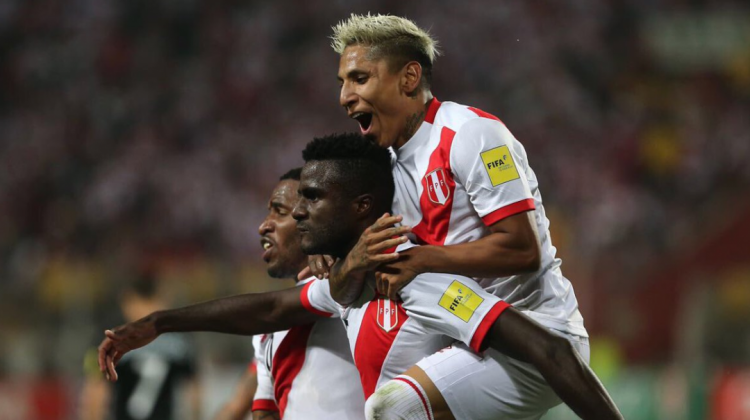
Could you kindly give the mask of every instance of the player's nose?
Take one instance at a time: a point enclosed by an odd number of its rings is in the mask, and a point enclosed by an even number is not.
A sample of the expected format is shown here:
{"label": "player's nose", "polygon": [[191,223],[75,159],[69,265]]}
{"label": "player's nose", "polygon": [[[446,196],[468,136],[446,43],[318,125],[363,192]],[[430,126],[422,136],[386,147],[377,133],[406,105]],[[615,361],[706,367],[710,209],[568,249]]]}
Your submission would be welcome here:
{"label": "player's nose", "polygon": [[259,226],[258,230],[260,235],[262,236],[272,231],[273,229],[273,225],[272,221],[268,218],[266,218]]}
{"label": "player's nose", "polygon": [[307,217],[307,211],[301,199],[293,209],[292,212],[292,216],[296,221],[303,220]]}
{"label": "player's nose", "polygon": [[341,87],[340,96],[340,102],[341,106],[347,109],[353,106],[356,102],[357,98],[350,84],[345,82]]}

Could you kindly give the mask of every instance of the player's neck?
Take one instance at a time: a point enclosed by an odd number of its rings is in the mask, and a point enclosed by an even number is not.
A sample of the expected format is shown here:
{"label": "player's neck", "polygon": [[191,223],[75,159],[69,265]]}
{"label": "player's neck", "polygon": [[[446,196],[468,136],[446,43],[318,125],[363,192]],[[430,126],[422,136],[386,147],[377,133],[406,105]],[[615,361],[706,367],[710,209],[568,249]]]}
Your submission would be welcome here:
{"label": "player's neck", "polygon": [[[304,264],[300,264],[300,265],[297,270],[297,273],[301,273],[304,269],[308,268],[307,260],[305,260]],[[294,276],[290,278],[293,279],[295,283],[295,284],[299,284],[302,280],[303,281],[307,279],[299,279],[296,274]]]}
{"label": "player's neck", "polygon": [[433,97],[432,93],[428,90],[424,90],[409,99],[405,108],[405,122],[404,129],[399,136],[393,147],[397,149],[403,146],[412,138],[424,121],[427,110]]}

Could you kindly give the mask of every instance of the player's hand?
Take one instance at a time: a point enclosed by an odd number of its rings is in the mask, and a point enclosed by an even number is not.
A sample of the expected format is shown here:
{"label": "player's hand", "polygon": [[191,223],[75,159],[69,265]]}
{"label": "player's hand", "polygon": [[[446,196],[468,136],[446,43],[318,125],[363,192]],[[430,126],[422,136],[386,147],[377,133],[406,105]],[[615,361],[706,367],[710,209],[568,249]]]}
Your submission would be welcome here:
{"label": "player's hand", "polygon": [[155,327],[152,314],[137,321],[125,324],[114,329],[105,331],[105,338],[98,348],[98,362],[100,371],[104,374],[105,378],[111,382],[115,382],[118,378],[115,367],[121,358],[129,351],[145,346],[157,338],[158,334]]}
{"label": "player's hand", "polygon": [[417,254],[421,251],[421,247],[415,247],[402,252],[398,260],[382,264],[375,271],[376,286],[378,293],[386,296],[392,300],[399,300],[399,294],[400,290],[412,281],[417,275],[421,274],[415,263]]}
{"label": "player's hand", "polygon": [[314,276],[320,279],[328,278],[331,268],[336,261],[332,256],[324,255],[313,255],[308,257],[308,266],[297,275],[298,280],[304,280],[312,276]]}
{"label": "player's hand", "polygon": [[383,253],[388,249],[393,248],[407,241],[406,233],[411,232],[411,227],[407,226],[394,226],[402,220],[402,216],[392,216],[387,212],[372,225],[363,232],[358,241],[347,256],[346,266],[350,272],[372,271],[380,264],[396,261],[399,257],[399,253]]}

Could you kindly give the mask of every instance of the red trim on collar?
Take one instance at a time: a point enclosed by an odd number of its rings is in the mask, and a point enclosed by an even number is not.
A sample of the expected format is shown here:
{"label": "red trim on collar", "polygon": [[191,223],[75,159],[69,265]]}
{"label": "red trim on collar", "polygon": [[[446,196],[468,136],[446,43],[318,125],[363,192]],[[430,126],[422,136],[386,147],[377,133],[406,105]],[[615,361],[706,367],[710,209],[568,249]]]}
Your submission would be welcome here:
{"label": "red trim on collar", "polygon": [[441,105],[441,103],[438,99],[433,97],[428,107],[425,117],[425,122],[432,124],[434,123],[435,117]]}

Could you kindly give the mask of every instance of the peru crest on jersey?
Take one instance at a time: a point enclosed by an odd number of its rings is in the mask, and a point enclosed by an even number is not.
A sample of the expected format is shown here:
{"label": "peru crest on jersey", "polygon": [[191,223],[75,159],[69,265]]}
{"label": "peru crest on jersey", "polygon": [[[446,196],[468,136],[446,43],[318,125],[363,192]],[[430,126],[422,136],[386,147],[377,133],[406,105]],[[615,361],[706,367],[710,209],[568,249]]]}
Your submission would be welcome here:
{"label": "peru crest on jersey", "polygon": [[425,183],[427,187],[428,196],[431,202],[441,205],[445,204],[450,196],[450,190],[447,184],[444,169],[440,167],[428,173],[425,177]]}
{"label": "peru crest on jersey", "polygon": [[377,315],[377,325],[386,332],[390,331],[398,325],[398,308],[396,302],[389,299],[381,298],[377,299],[378,306]]}

